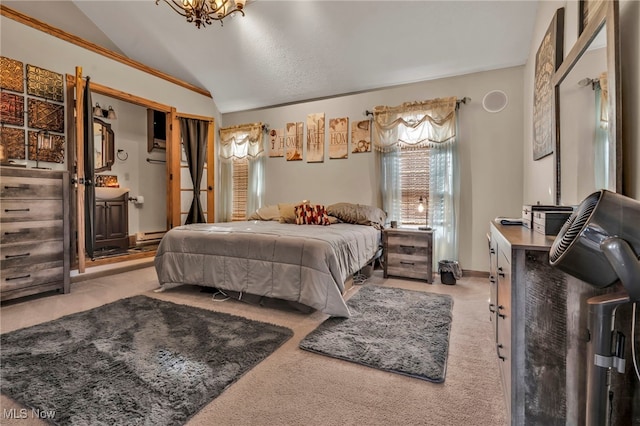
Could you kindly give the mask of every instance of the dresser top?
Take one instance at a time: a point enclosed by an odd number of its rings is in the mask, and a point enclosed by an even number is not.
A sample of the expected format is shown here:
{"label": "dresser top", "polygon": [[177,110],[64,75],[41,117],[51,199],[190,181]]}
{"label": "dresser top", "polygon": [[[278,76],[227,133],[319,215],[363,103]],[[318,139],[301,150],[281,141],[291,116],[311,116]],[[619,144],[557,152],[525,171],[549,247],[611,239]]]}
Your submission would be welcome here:
{"label": "dresser top", "polygon": [[493,220],[490,225],[493,233],[494,229],[498,233],[510,244],[512,249],[523,249],[544,251],[548,251],[552,245],[555,239],[555,236],[546,236],[527,227],[519,225],[503,225]]}
{"label": "dresser top", "polygon": [[0,166],[0,176],[26,177],[53,178],[60,179],[63,175],[69,173],[64,170],[50,170],[42,169],[26,168],[6,166]]}

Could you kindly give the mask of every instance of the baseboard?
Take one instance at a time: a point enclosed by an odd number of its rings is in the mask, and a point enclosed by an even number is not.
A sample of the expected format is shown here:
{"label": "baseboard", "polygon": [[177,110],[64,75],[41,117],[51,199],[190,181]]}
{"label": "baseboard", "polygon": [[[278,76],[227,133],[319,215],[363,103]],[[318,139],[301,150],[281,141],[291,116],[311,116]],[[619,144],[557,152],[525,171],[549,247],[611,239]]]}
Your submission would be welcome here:
{"label": "baseboard", "polygon": [[75,283],[97,278],[113,275],[137,269],[148,267],[154,265],[154,257],[147,257],[133,260],[86,268],[86,272],[81,274],[76,270],[71,271],[71,275],[70,279],[71,283]]}
{"label": "baseboard", "polygon": [[469,277],[484,278],[489,278],[489,273],[485,271],[481,271],[467,270],[463,269],[463,276]]}

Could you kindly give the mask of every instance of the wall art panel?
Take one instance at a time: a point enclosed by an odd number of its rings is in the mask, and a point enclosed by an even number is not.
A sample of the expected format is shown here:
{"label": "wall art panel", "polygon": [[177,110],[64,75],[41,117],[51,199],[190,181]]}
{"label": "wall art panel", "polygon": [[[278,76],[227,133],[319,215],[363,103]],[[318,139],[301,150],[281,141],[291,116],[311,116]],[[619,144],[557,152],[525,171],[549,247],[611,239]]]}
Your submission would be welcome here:
{"label": "wall art panel", "polygon": [[284,157],[285,138],[284,129],[271,129],[269,132],[269,157]]}
{"label": "wall art panel", "polygon": [[353,122],[351,127],[352,133],[351,137],[352,153],[356,153],[371,152],[371,120],[362,120],[364,121]]}
{"label": "wall art panel", "polygon": [[38,150],[37,147],[38,136],[39,132],[29,131],[28,134],[28,155],[30,160],[46,162],[60,163],[64,163],[65,151],[65,139],[63,135],[58,135],[50,134],[52,142],[52,148],[50,149],[42,148]]}
{"label": "wall art panel", "polygon": [[2,126],[0,129],[0,142],[5,147],[8,159],[16,159],[25,160],[25,130],[23,129]]}
{"label": "wall art panel", "polygon": [[286,160],[289,161],[299,161],[303,160],[303,148],[304,122],[293,122],[285,124],[285,138]]}
{"label": "wall art panel", "polygon": [[22,93],[24,92],[24,65],[22,62],[2,56],[0,56],[0,88]]}
{"label": "wall art panel", "polygon": [[344,159],[348,158],[348,142],[349,122],[349,118],[334,118],[329,120],[329,159]]}
{"label": "wall art panel", "polygon": [[315,113],[307,116],[307,163],[320,162],[324,162],[324,157],[325,126],[325,113]]}
{"label": "wall art panel", "polygon": [[64,94],[63,75],[41,68],[27,64],[27,94],[32,95],[59,102],[64,101]]}
{"label": "wall art panel", "polygon": [[63,105],[54,104],[50,102],[42,101],[34,99],[28,99],[28,126],[32,128],[47,130],[60,133],[64,133],[64,109]]}
{"label": "wall art panel", "polygon": [[24,96],[5,92],[0,93],[0,122],[4,124],[9,124],[19,126],[24,126]]}
{"label": "wall art panel", "polygon": [[533,159],[538,160],[554,152],[553,119],[554,86],[552,82],[553,75],[563,60],[564,8],[559,8],[547,30],[536,54],[535,69],[535,78],[533,116]]}

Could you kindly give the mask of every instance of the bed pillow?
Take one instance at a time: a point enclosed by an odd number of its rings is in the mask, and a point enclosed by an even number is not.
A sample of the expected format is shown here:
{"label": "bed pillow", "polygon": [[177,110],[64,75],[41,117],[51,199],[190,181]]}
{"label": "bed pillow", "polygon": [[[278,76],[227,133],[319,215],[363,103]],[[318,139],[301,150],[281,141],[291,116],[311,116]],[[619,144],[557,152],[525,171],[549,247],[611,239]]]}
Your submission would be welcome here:
{"label": "bed pillow", "polygon": [[378,207],[372,206],[342,202],[327,206],[326,210],[328,215],[336,217],[342,221],[348,223],[374,226],[377,229],[383,229],[386,218],[386,213]]}
{"label": "bed pillow", "polygon": [[279,221],[282,223],[296,223],[295,207],[302,204],[309,205],[310,203],[307,199],[297,203],[278,203],[279,215],[280,216]]}
{"label": "bed pillow", "polygon": [[299,225],[307,224],[318,225],[330,225],[330,220],[325,208],[323,205],[300,204],[300,205],[295,206],[295,214],[296,216],[295,223]]}
{"label": "bed pillow", "polygon": [[251,214],[248,218],[248,220],[257,220],[272,221],[280,219],[280,214],[279,210],[278,205],[268,205],[260,208]]}

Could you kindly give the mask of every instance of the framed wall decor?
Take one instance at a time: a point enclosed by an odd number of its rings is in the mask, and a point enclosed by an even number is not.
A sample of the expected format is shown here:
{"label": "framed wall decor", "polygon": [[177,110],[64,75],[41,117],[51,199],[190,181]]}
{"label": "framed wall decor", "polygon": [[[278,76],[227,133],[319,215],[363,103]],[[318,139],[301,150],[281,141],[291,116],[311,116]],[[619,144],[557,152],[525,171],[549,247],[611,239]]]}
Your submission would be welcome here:
{"label": "framed wall decor", "polygon": [[324,162],[324,157],[325,126],[325,113],[315,113],[307,116],[307,163],[320,162]]}
{"label": "framed wall decor", "polygon": [[21,128],[17,128],[2,126],[0,129],[0,141],[5,148],[8,159],[14,159],[25,160],[25,130]]}
{"label": "framed wall decor", "polygon": [[22,62],[2,56],[0,56],[0,88],[20,93],[24,93],[24,66]]}
{"label": "framed wall decor", "polygon": [[371,120],[363,120],[361,121],[353,122],[351,128],[351,137],[352,153],[358,153],[371,152]]}
{"label": "framed wall decor", "polygon": [[64,102],[64,94],[63,75],[41,68],[27,64],[27,94],[55,101],[60,102]]}
{"label": "framed wall decor", "polygon": [[19,126],[24,126],[24,96],[5,92],[0,93],[0,122],[4,124],[9,124]]}
{"label": "framed wall decor", "polygon": [[301,161],[303,158],[303,140],[304,122],[292,122],[285,125],[285,138],[286,160],[289,161]]}
{"label": "framed wall decor", "polygon": [[269,132],[269,157],[283,157],[284,155],[285,138],[284,133],[284,129],[271,129]]}
{"label": "framed wall decor", "polygon": [[555,85],[551,81],[563,58],[563,39],[564,17],[564,8],[558,8],[543,38],[536,54],[533,104],[533,159],[538,160],[554,152],[553,120],[555,119],[553,106]]}
{"label": "framed wall decor", "polygon": [[349,119],[345,117],[346,118],[334,118],[329,120],[329,159],[344,159],[348,158],[348,141]]}

